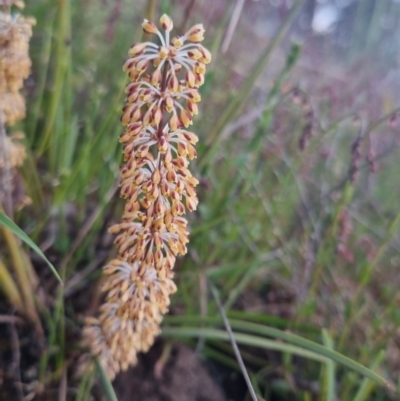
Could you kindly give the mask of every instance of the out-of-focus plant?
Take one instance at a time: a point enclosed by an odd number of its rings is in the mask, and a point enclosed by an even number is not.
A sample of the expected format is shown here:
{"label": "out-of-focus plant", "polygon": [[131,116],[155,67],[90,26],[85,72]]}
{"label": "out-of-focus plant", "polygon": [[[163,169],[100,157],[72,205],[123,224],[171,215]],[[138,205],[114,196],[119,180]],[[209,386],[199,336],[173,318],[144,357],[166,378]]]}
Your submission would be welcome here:
{"label": "out-of-focus plant", "polygon": [[[32,35],[32,27],[35,22],[33,18],[26,18],[11,10],[12,6],[23,7],[23,2],[19,1],[3,0],[0,4],[0,212],[13,216],[14,210],[29,202],[29,198],[20,195],[21,190],[17,168],[22,166],[26,157],[25,146],[19,141],[24,137],[20,132],[11,136],[7,135],[6,128],[25,118],[25,99],[20,92],[23,86],[24,80],[30,75],[31,63],[29,55],[29,41]],[[1,240],[5,246],[2,246],[0,270],[2,289],[17,310],[24,313],[29,317],[40,327],[33,294],[37,284],[37,279],[28,256],[23,250],[13,232],[1,224]]]}

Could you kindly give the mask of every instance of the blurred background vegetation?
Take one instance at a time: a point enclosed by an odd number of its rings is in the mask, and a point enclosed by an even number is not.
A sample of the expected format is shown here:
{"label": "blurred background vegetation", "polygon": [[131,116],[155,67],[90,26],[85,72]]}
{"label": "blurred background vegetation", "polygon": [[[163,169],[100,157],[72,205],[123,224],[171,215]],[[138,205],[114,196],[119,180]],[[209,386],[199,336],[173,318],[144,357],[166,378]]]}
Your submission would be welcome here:
{"label": "blurred background vegetation", "polygon": [[[188,254],[176,267],[178,290],[164,323],[158,363],[168,364],[172,343],[185,342],[217,372],[214,376],[228,400],[250,399],[241,375],[232,349],[223,333],[220,314],[210,290],[214,286],[229,318],[256,394],[263,400],[380,401],[400,399],[400,240],[398,227],[400,220],[399,152],[400,74],[399,62],[400,2],[395,0],[166,0],[152,1],[106,0],[29,0],[23,13],[37,18],[30,51],[33,62],[32,75],[26,82],[27,118],[12,130],[24,132],[28,158],[16,178],[14,206],[25,195],[32,200],[30,205],[14,210],[13,219],[47,256],[65,282],[62,288],[43,260],[4,229],[1,234],[0,367],[3,399],[46,400],[101,400],[103,396],[90,372],[81,379],[74,376],[80,355],[79,336],[83,317],[94,313],[101,298],[99,288],[102,264],[115,253],[107,228],[121,217],[122,205],[118,197],[118,168],[121,161],[120,120],[126,78],[121,69],[131,44],[141,40],[141,22],[145,16],[157,20],[164,11],[172,16],[179,35],[194,23],[202,22],[206,29],[206,45],[214,54],[202,91],[203,102],[193,130],[199,134],[198,157],[192,169],[200,181],[198,211],[190,216],[191,239]],[[384,377],[390,383],[386,387],[361,375],[361,368],[342,365],[341,353]],[[324,345],[337,359],[328,358],[317,346],[306,344],[303,339]]]}

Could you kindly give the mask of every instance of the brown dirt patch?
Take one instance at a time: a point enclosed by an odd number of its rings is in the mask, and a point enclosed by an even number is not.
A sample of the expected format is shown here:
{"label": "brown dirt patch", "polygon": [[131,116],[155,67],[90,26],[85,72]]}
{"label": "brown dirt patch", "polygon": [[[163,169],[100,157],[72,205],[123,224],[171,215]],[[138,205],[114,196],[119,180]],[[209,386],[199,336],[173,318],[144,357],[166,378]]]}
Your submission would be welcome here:
{"label": "brown dirt patch", "polygon": [[114,384],[119,401],[215,401],[226,401],[220,386],[215,382],[210,373],[205,366],[199,359],[193,350],[182,344],[175,344],[172,349],[171,355],[163,369],[161,374],[156,374],[156,365],[160,355],[160,347],[155,347],[144,357],[139,362],[137,366],[118,376]]}

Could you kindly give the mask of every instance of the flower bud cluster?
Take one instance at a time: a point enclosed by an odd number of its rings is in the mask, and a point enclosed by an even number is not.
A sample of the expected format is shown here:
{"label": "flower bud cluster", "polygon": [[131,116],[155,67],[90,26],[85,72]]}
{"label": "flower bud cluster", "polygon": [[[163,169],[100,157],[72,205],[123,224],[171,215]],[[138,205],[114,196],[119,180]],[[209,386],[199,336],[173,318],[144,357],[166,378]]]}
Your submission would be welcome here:
{"label": "flower bud cluster", "polygon": [[24,98],[19,92],[23,85],[25,79],[29,76],[31,67],[31,62],[28,51],[29,49],[29,41],[32,34],[32,27],[35,23],[34,19],[30,18],[25,18],[17,14],[6,13],[0,12],[0,111],[2,122],[8,125],[12,125],[25,117],[25,102]]}
{"label": "flower bud cluster", "polygon": [[198,113],[197,103],[201,100],[198,89],[204,83],[205,65],[211,61],[211,53],[200,44],[203,39],[204,29],[201,24],[195,25],[183,36],[170,39],[173,23],[170,17],[163,15],[160,20],[162,32],[151,22],[145,20],[142,26],[145,33],[156,35],[161,44],[147,42],[133,45],[123,68],[131,80],[126,89],[126,103],[120,120],[125,128],[120,138],[123,147],[124,163],[121,168],[121,197],[126,200],[122,222],[111,227],[109,231],[116,236],[115,243],[118,249],[118,256],[104,267],[105,279],[105,302],[100,308],[100,318],[89,318],[84,329],[84,342],[100,360],[110,377],[136,363],[137,353],[147,351],[160,331],[161,318],[168,310],[170,295],[177,290],[173,280],[173,269],[177,256],[186,254],[188,239],[187,221],[183,216],[186,210],[194,211],[198,203],[195,188],[199,181],[188,170],[189,160],[196,157],[195,145],[198,140],[197,136],[187,129],[192,123],[192,117]]}

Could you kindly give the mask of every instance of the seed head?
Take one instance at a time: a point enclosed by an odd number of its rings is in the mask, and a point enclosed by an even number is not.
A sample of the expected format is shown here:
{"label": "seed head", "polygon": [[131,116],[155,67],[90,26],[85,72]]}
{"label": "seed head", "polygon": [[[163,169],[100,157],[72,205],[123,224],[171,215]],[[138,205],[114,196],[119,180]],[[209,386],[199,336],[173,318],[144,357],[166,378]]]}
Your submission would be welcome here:
{"label": "seed head", "polygon": [[[10,170],[21,166],[26,158],[26,153],[25,148],[19,140],[23,137],[22,133],[14,134],[11,138],[6,135],[6,127],[14,124],[25,116],[25,98],[19,93],[23,86],[24,81],[30,73],[31,63],[29,56],[29,40],[32,34],[32,27],[36,21],[30,18],[25,18],[19,15],[11,15],[10,10],[11,6],[16,6],[22,9],[24,5],[22,1],[10,0],[0,0],[0,5],[5,11],[0,13],[0,176],[8,177],[4,180],[0,179],[0,182],[6,182],[0,190],[0,203],[3,203],[4,194],[10,194],[11,199],[13,193],[14,180],[9,179]],[[12,209],[12,204],[17,205],[20,200],[10,199],[8,207],[8,209]],[[26,198],[22,204],[29,204],[29,198]]]}
{"label": "seed head", "polygon": [[25,103],[24,98],[20,95],[19,90],[23,87],[23,83],[30,73],[31,63],[28,52],[29,48],[29,40],[32,34],[32,26],[35,22],[33,19],[20,16],[16,16],[6,13],[0,12],[0,111],[3,123],[11,125],[25,117]]}
{"label": "seed head", "polygon": [[121,119],[125,132],[119,137],[123,145],[124,163],[121,169],[120,194],[126,201],[121,223],[111,226],[109,232],[114,235],[118,256],[104,267],[105,280],[104,284],[105,302],[100,308],[98,319],[89,318],[83,332],[84,344],[91,349],[91,354],[98,355],[110,378],[137,362],[137,353],[147,351],[160,331],[160,324],[163,314],[167,313],[171,294],[177,290],[173,280],[173,269],[177,257],[187,252],[188,235],[187,221],[183,216],[186,210],[193,211],[197,209],[198,200],[195,189],[198,182],[188,169],[189,161],[197,156],[194,145],[199,140],[194,133],[186,130],[192,123],[192,116],[199,114],[197,103],[201,100],[198,88],[203,83],[207,65],[211,60],[211,53],[199,44],[205,34],[202,24],[194,25],[182,38],[168,39],[174,24],[169,16],[163,15],[159,21],[164,33],[163,35],[153,23],[145,20],[142,26],[145,33],[156,34],[160,41],[159,46],[149,42],[133,45],[129,51],[129,58],[122,67],[131,79],[125,90],[126,97]]}

